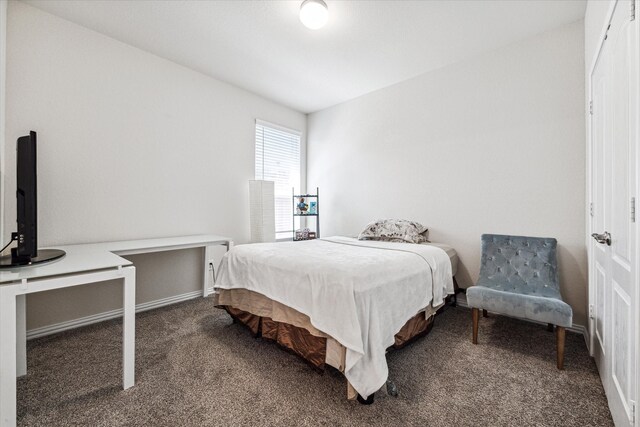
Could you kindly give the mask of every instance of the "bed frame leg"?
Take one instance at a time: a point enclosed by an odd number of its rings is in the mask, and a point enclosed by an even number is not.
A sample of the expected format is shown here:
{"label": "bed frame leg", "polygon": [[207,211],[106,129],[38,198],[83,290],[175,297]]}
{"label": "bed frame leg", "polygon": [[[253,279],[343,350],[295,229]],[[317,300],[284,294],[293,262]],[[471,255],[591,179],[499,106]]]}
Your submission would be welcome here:
{"label": "bed frame leg", "polygon": [[457,306],[457,295],[460,291],[460,289],[457,282],[455,277],[453,277],[454,291],[453,295],[452,296],[450,306],[455,307]]}
{"label": "bed frame leg", "polygon": [[357,399],[360,404],[366,405],[370,405],[374,403],[374,400],[375,396],[376,395],[372,394],[366,399],[365,399],[359,394],[358,393]]}

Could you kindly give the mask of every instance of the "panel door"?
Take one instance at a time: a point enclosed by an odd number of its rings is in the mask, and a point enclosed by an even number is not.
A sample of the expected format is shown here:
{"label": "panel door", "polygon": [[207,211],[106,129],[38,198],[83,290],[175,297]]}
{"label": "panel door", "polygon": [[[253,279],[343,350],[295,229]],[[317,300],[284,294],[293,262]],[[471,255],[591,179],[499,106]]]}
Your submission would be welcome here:
{"label": "panel door", "polygon": [[637,324],[635,326],[637,282],[635,275],[637,261],[636,244],[636,223],[632,213],[632,202],[637,193],[637,179],[635,167],[638,116],[637,105],[637,59],[638,51],[636,29],[637,22],[631,18],[631,1],[622,0],[617,3],[597,64],[592,75],[592,198],[593,206],[592,233],[610,233],[610,242],[592,242],[591,259],[590,294],[594,320],[592,336],[593,350],[615,423],[619,426],[628,426],[633,423],[636,388],[636,350]]}
{"label": "panel door", "polygon": [[[609,108],[607,107],[609,87],[609,49],[604,49],[599,56],[592,77],[592,98],[591,102],[592,120],[591,124],[592,146],[592,195],[591,202],[592,226],[591,233],[601,233],[608,228],[607,207],[609,203],[607,198],[610,194],[605,184],[609,180],[607,175],[611,173],[610,159],[605,149],[605,142],[609,140],[611,131],[608,125]],[[591,257],[590,293],[591,297],[590,305],[593,318],[591,348],[603,382],[607,380],[608,374],[605,358],[608,354],[608,340],[610,340],[608,330],[610,311],[610,302],[607,291],[610,287],[610,262],[609,249],[607,245],[598,244],[592,239]]]}

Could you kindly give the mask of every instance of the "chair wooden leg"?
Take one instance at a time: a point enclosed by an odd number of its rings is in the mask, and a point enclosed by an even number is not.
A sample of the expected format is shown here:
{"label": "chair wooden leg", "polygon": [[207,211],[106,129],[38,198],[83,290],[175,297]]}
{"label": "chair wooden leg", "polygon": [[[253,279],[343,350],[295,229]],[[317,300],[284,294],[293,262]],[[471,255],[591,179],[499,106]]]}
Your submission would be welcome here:
{"label": "chair wooden leg", "polygon": [[550,323],[548,323],[547,329],[549,332],[553,332],[554,330],[554,325]]}
{"label": "chair wooden leg", "polygon": [[556,326],[556,332],[557,354],[557,367],[560,371],[564,369],[564,359],[565,337],[565,327]]}
{"label": "chair wooden leg", "polygon": [[488,313],[486,309],[483,309],[482,311],[483,317],[486,317],[484,318],[488,317]]}
{"label": "chair wooden leg", "polygon": [[472,342],[473,344],[477,344],[478,333],[479,313],[479,309],[473,307],[472,312],[473,325]]}

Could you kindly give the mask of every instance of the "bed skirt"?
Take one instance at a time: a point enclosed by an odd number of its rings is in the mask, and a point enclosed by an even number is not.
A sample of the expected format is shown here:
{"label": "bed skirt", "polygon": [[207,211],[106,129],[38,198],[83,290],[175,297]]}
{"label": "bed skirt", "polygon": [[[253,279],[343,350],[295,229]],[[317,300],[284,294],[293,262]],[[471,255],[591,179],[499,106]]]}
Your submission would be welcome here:
{"label": "bed skirt", "polygon": [[[333,338],[314,327],[307,316],[291,308],[270,299],[262,295],[248,290],[237,289],[235,290],[220,290],[215,296],[217,307],[225,309],[235,321],[247,327],[254,336],[263,338],[274,342],[287,351],[300,357],[317,370],[322,371],[327,364],[343,372],[346,354],[346,349]],[[427,307],[408,320],[405,324],[395,335],[395,342],[390,348],[399,349],[429,333],[433,326],[436,309]],[[354,390],[348,385],[348,398],[355,398]]]}

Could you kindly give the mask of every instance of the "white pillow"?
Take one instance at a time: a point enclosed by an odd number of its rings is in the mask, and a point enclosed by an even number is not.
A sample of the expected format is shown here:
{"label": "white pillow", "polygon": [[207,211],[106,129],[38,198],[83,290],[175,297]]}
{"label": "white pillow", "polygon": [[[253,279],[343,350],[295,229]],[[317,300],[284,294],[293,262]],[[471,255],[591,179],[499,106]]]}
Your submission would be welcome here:
{"label": "white pillow", "polygon": [[397,242],[420,243],[428,242],[428,228],[418,223],[413,221],[394,219],[381,219],[368,224],[364,230],[358,236],[358,240],[373,240]]}

